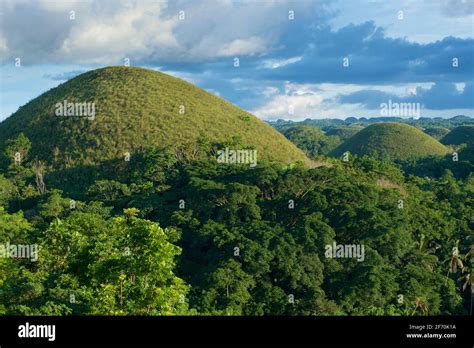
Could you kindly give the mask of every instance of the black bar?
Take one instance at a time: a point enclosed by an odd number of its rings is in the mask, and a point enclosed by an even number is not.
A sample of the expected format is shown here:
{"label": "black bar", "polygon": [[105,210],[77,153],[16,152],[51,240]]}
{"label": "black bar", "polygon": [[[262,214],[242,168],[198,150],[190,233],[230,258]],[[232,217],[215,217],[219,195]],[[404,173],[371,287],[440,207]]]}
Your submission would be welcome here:
{"label": "black bar", "polygon": [[[51,345],[64,344],[112,344],[116,345],[125,344],[141,345],[150,344],[166,345],[173,344],[207,345],[212,344],[226,345],[233,344],[277,344],[294,345],[298,344],[353,345],[382,344],[422,346],[435,346],[440,345],[473,347],[474,322],[472,317],[439,316],[435,317],[262,317],[113,317],[90,316],[88,317],[0,317],[0,344],[2,348],[12,345],[31,345],[37,343]],[[55,342],[49,342],[47,338],[18,338],[19,326],[27,323],[36,325],[55,324]],[[456,338],[408,338],[406,334],[455,334]]]}

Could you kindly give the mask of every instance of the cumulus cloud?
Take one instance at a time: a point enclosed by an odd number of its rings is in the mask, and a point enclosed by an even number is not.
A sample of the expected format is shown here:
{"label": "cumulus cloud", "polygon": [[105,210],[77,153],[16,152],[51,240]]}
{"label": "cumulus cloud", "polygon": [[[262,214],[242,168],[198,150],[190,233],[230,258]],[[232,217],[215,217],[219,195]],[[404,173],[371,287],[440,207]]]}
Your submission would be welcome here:
{"label": "cumulus cloud", "polygon": [[[140,61],[151,54],[159,46],[164,54],[178,46],[172,31],[177,22],[177,18],[162,16],[167,4],[162,2],[115,0],[105,0],[103,1],[90,1],[54,2],[48,1],[32,2],[8,2],[3,11],[6,19],[0,27],[2,35],[7,41],[9,58],[21,57],[30,64],[52,63],[107,64],[122,63],[123,58],[131,55]],[[17,23],[29,23],[23,26]]]}
{"label": "cumulus cloud", "polygon": [[[386,36],[384,29],[376,26],[372,20],[358,25],[349,25],[335,31],[329,27],[325,27],[313,30],[312,34],[315,38],[313,45],[309,45],[296,53],[304,58],[299,61],[282,66],[277,69],[259,71],[261,78],[277,80],[290,80],[300,83],[342,83],[375,84],[382,80],[386,83],[429,82],[441,79],[454,82],[462,82],[474,76],[474,40],[447,37],[442,40],[427,44],[421,44],[410,42],[404,39],[394,39]],[[456,67],[452,66],[455,58],[459,63]],[[347,58],[347,66],[342,65]]]}
{"label": "cumulus cloud", "polygon": [[[168,70],[201,73],[208,70],[223,74],[222,78],[231,78],[243,74],[263,80],[285,81],[290,80],[296,83],[342,83],[375,84],[382,80],[386,83],[431,82],[441,79],[450,82],[464,82],[474,75],[474,40],[449,37],[426,44],[411,42],[403,38],[387,37],[385,28],[376,25],[374,21],[346,25],[336,30],[327,25],[332,16],[325,1],[266,1],[262,2],[223,0],[195,1],[93,0],[66,2],[7,0],[3,10],[5,20],[0,23],[0,50],[5,64],[20,56],[25,64],[52,63],[111,65],[123,64],[125,58],[129,58],[132,65],[161,66]],[[240,56],[241,69],[231,69],[233,56]],[[288,10],[295,11],[295,20],[288,20]],[[75,20],[70,20],[70,8],[75,10]],[[345,69],[342,64],[346,57],[351,65]],[[454,58],[460,62],[455,69],[451,63]],[[29,23],[23,27],[17,23]]]}
{"label": "cumulus cloud", "polygon": [[[120,65],[126,56],[135,64],[153,64],[207,61],[229,56],[265,54],[278,47],[280,38],[289,26],[288,9],[294,10],[302,18],[322,19],[325,12],[323,5],[325,1],[296,0],[266,1],[261,2],[230,0],[196,1],[187,0],[163,1],[138,0],[62,1],[5,0],[2,9],[4,19],[0,25],[0,49],[4,54],[3,64],[15,57],[22,57],[31,64],[51,63]],[[18,25],[25,22],[29,25]]]}
{"label": "cumulus cloud", "polygon": [[276,94],[276,89],[266,89],[265,92],[268,92],[269,100],[262,106],[253,111],[255,115],[264,119],[275,119],[280,118],[285,119],[297,117],[298,118],[309,118],[316,115],[323,101],[323,96],[315,90],[313,86],[293,84],[286,82],[284,88],[284,94]]}

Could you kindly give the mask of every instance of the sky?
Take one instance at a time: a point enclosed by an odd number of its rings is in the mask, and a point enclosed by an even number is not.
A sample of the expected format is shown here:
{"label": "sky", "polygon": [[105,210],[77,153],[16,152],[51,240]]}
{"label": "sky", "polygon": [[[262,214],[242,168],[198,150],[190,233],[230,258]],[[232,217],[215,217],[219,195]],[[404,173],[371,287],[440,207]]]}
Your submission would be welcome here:
{"label": "sky", "polygon": [[450,117],[461,114],[474,117],[474,0],[173,0],[2,0],[0,6],[0,121],[37,96],[79,74],[96,68],[126,64],[158,70],[179,77],[229,101],[265,120],[319,118],[380,117],[383,103],[415,103],[420,106],[422,117]]}

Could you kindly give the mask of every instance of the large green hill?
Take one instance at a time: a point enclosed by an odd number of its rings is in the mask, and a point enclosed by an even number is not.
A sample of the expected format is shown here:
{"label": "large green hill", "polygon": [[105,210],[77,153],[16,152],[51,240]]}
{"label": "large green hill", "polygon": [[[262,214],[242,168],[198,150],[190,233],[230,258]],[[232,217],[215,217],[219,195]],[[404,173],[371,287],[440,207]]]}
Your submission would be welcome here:
{"label": "large green hill", "polygon": [[[218,97],[180,79],[156,71],[139,68],[125,67],[107,67],[82,74],[41,95],[28,103],[0,124],[0,152],[8,139],[12,139],[22,132],[32,141],[32,148],[30,157],[44,160],[49,163],[63,163],[67,161],[74,164],[93,164],[106,160],[123,157],[125,153],[149,146],[162,146],[194,143],[198,138],[205,138],[212,142],[224,142],[237,135],[246,146],[254,146],[257,150],[259,159],[267,159],[285,162],[309,161],[303,152],[270,126],[249,113]],[[56,103],[95,103],[95,117],[56,116]]]}
{"label": "large green hill", "polygon": [[451,145],[469,144],[474,143],[474,125],[464,125],[456,127],[452,130],[441,139],[442,144]]}
{"label": "large green hill", "polygon": [[448,149],[436,140],[415,127],[399,123],[388,122],[373,124],[363,129],[350,138],[330,153],[333,156],[340,156],[346,151],[360,156],[367,155],[379,158],[384,158],[393,160],[427,156],[432,155],[442,155],[447,153]]}

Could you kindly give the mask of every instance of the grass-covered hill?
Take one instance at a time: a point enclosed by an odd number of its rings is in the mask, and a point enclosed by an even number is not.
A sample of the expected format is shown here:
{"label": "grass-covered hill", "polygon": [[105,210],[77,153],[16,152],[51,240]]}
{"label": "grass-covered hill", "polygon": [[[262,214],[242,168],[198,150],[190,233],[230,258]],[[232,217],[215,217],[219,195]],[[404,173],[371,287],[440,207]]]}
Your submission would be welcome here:
{"label": "grass-covered hill", "polygon": [[435,155],[443,155],[447,153],[448,149],[436,140],[415,127],[404,124],[391,122],[372,124],[363,129],[332,151],[329,155],[336,156],[340,156],[346,151],[360,156],[365,155],[369,155],[378,158],[384,158],[394,160],[398,160]]}
{"label": "grass-covered hill", "polygon": [[[50,163],[95,164],[99,162],[124,156],[124,153],[151,146],[162,147],[170,145],[191,144],[199,139],[206,139],[211,142],[224,143],[233,137],[240,138],[240,143],[257,148],[259,159],[267,159],[285,162],[308,161],[304,153],[269,125],[223,99],[182,80],[156,71],[139,68],[125,67],[107,67],[84,73],[45,93],[26,104],[0,124],[0,153],[8,139],[16,138],[22,131],[32,142],[30,158],[37,158]],[[86,117],[68,116],[55,116],[56,104],[66,101],[72,103],[95,102],[95,116],[93,120]]]}
{"label": "grass-covered hill", "polygon": [[464,125],[455,128],[452,130],[441,139],[441,142],[446,145],[452,145],[469,144],[474,143],[474,125]]}

